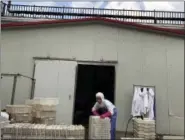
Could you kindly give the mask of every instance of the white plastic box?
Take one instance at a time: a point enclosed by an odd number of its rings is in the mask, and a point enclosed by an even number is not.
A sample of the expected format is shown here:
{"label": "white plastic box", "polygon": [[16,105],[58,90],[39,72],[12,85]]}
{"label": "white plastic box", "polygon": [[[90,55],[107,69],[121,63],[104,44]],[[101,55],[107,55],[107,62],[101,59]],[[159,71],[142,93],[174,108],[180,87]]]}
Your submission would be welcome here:
{"label": "white plastic box", "polygon": [[49,111],[37,111],[33,113],[34,117],[39,118],[56,118],[56,112],[52,111],[51,112]]}
{"label": "white plastic box", "polygon": [[16,114],[20,113],[24,114],[28,114],[32,112],[32,107],[28,105],[7,105],[6,107],[6,111],[11,114]]}
{"label": "white plastic box", "polygon": [[25,104],[29,105],[33,104],[46,105],[55,105],[59,104],[59,99],[55,98],[35,98],[31,100],[27,100],[26,99]]}
{"label": "white plastic box", "polygon": [[39,118],[34,118],[34,123],[43,124],[49,125],[53,125],[56,124],[56,118],[41,118],[43,119]]}
{"label": "white plastic box", "polygon": [[110,139],[110,119],[108,118],[102,119],[98,116],[90,116],[89,123],[89,139]]}
{"label": "white plastic box", "polygon": [[12,117],[15,122],[26,123],[31,123],[32,121],[32,114],[22,114],[18,113],[16,114],[12,114]]}
{"label": "white plastic box", "polygon": [[156,138],[155,127],[155,121],[153,120],[146,119],[142,120],[140,119],[135,119],[134,117],[133,121],[133,125],[134,137],[148,139],[154,139]]}
{"label": "white plastic box", "polygon": [[12,138],[17,139],[24,139],[28,138],[33,139],[72,139],[70,138],[77,139],[85,139],[85,130],[83,126],[65,125],[53,125],[35,124],[10,124],[9,126],[5,127],[4,131],[4,135],[7,135]]}

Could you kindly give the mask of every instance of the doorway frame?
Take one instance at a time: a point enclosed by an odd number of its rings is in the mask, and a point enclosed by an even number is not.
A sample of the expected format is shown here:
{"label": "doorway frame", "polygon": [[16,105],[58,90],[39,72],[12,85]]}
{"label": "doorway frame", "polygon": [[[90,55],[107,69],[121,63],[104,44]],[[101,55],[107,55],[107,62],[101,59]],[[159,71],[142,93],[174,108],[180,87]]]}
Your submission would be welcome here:
{"label": "doorway frame", "polygon": [[[115,103],[116,99],[116,93],[115,95],[116,91],[116,77],[117,65],[118,63],[117,62],[113,63],[111,63],[101,62],[101,61],[97,63],[98,62],[87,62],[89,61],[85,62],[77,61],[77,64],[75,78],[75,90],[74,88],[75,92],[74,94],[73,109],[73,118],[74,120],[75,106],[75,102],[76,92],[77,86],[78,72],[78,66],[81,65],[87,65],[102,66],[112,66],[115,68],[115,72],[114,75],[115,73],[114,78],[114,105],[116,102]],[[72,122],[74,121],[73,119]]]}
{"label": "doorway frame", "polygon": [[[116,93],[116,78],[117,74],[116,76],[117,67],[117,63],[118,65],[117,61],[113,62],[108,62],[110,63],[102,61],[97,62],[93,62],[89,61],[90,62],[86,61],[88,62],[77,61],[76,73],[75,78],[75,95],[76,95],[77,81],[78,67],[78,65],[81,65],[79,64],[83,65],[87,65],[102,66],[113,66],[115,69],[114,84],[114,93]],[[115,105],[116,94],[114,96],[114,103]]]}

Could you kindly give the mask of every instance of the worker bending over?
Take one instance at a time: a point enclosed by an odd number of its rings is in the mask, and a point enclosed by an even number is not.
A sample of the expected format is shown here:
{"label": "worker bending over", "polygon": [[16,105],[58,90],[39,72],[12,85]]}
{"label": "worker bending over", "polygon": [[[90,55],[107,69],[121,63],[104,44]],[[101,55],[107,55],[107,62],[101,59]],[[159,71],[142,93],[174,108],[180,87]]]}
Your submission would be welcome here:
{"label": "worker bending over", "polygon": [[6,109],[2,109],[4,110],[1,110],[1,115],[0,116],[8,120],[9,120],[9,115],[6,111]]}
{"label": "worker bending over", "polygon": [[97,101],[93,107],[92,110],[93,114],[97,116],[100,116],[100,118],[105,119],[103,118],[109,117],[111,122],[110,121],[111,125],[111,140],[115,140],[116,132],[116,124],[117,114],[117,110],[115,106],[108,100],[104,98],[104,94],[100,92],[99,91],[96,95],[96,101]]}

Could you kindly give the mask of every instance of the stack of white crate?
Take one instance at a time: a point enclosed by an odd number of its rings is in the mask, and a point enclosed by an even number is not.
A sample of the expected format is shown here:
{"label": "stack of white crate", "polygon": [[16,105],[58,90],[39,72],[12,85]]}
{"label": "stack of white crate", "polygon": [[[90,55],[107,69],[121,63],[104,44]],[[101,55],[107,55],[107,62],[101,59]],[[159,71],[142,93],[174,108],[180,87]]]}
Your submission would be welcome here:
{"label": "stack of white crate", "polygon": [[29,105],[31,105],[33,109],[32,110],[32,114],[34,122],[34,123],[45,124],[55,124],[56,120],[56,105],[58,104],[58,100],[54,98],[39,98],[31,100],[26,100],[26,104]]}
{"label": "stack of white crate", "polygon": [[[9,124],[9,120],[6,120],[4,117],[0,116],[0,137],[1,135],[1,129],[2,129]],[[1,139],[0,138],[0,140],[1,140]]]}
{"label": "stack of white crate", "polygon": [[52,126],[47,126],[46,131],[46,139],[85,139],[85,129],[84,127],[80,125],[75,125],[77,126],[73,125],[50,125]]}
{"label": "stack of white crate", "polygon": [[143,119],[145,120],[139,119],[133,119],[133,123],[134,137],[148,139],[154,139],[156,138],[155,127],[155,120]]}
{"label": "stack of white crate", "polygon": [[14,123],[16,124],[11,124],[4,127],[2,131],[3,137],[5,139],[45,139],[45,127],[47,126],[43,125],[37,125],[37,126],[33,124],[25,123]]}
{"label": "stack of white crate", "polygon": [[6,139],[85,139],[85,131],[84,127],[79,125],[80,126],[68,125],[70,126],[64,125],[53,125],[35,124],[26,124],[21,123],[23,124],[11,124],[4,127],[2,133],[3,131],[3,138]]}
{"label": "stack of white crate", "polygon": [[7,105],[6,108],[6,110],[10,115],[13,120],[12,122],[16,123],[20,122],[21,123],[31,123],[32,121],[32,112],[31,114],[32,110],[32,107],[27,105]]}
{"label": "stack of white crate", "polygon": [[[2,130],[5,126],[9,124],[9,120],[8,120],[0,115],[0,140],[1,140],[1,128]],[[0,110],[1,108],[1,100],[0,102]]]}
{"label": "stack of white crate", "polygon": [[100,117],[96,116],[90,116],[89,123],[89,139],[110,139],[110,120],[109,118],[101,119]]}

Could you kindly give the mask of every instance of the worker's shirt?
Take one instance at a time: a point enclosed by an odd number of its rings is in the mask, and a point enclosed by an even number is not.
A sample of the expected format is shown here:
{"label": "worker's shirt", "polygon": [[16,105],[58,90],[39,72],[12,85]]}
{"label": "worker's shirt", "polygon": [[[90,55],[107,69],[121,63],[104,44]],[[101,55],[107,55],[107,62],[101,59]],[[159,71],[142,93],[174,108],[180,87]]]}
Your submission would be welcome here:
{"label": "worker's shirt", "polygon": [[112,116],[114,114],[114,110],[115,106],[108,100],[104,99],[100,105],[97,101],[95,104],[92,109],[92,111],[95,111],[101,108],[106,108],[111,114]]}
{"label": "worker's shirt", "polygon": [[5,112],[1,112],[1,116],[7,119],[8,121],[9,117],[8,113]]}

